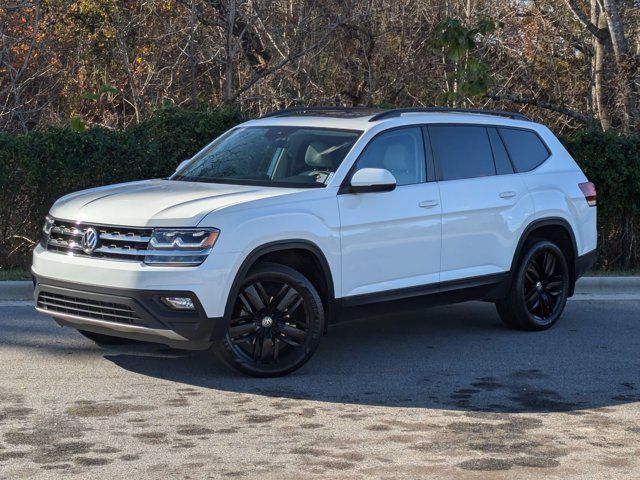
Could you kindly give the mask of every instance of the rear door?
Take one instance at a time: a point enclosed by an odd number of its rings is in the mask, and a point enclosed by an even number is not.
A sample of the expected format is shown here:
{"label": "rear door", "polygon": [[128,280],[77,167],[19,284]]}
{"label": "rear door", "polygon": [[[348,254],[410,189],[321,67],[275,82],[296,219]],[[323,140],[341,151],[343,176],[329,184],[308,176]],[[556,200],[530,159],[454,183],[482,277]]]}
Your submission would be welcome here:
{"label": "rear door", "polygon": [[442,237],[440,282],[444,283],[467,278],[490,275],[509,270],[517,241],[517,234],[527,218],[533,214],[533,205],[522,178],[514,171],[496,128],[470,124],[442,125],[429,125],[428,130],[440,192],[442,208]]}

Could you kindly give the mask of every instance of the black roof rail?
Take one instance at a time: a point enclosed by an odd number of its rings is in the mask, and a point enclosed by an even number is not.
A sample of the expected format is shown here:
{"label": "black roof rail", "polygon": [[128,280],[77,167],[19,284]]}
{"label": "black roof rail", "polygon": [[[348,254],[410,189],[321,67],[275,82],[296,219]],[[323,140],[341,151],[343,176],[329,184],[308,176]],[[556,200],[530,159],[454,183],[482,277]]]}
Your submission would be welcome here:
{"label": "black roof rail", "polygon": [[278,110],[263,115],[259,118],[264,118],[285,116],[297,114],[301,114],[317,112],[322,113],[329,113],[333,112],[340,113],[356,113],[361,112],[364,114],[368,113],[381,112],[377,109],[368,107],[351,107],[329,106],[317,106],[315,107],[295,107]]}
{"label": "black roof rail", "polygon": [[524,115],[519,113],[495,110],[474,109],[443,107],[411,107],[407,108],[400,108],[385,110],[375,115],[368,120],[371,122],[389,118],[398,117],[405,113],[464,113],[481,114],[497,116],[502,116],[518,120],[531,121],[529,118]]}

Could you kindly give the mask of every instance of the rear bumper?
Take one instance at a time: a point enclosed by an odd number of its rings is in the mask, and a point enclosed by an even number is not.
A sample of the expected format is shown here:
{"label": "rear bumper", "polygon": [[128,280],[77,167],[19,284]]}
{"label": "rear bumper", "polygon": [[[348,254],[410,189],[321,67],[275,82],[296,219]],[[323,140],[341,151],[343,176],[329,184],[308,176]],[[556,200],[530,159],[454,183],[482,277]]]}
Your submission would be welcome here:
{"label": "rear bumper", "polygon": [[575,263],[575,280],[583,276],[594,264],[596,260],[597,256],[596,249],[586,253],[586,254],[578,256]]}
{"label": "rear bumper", "polygon": [[[225,334],[222,317],[208,318],[196,294],[189,291],[164,291],[125,289],[79,284],[34,276],[36,308],[39,312],[53,317],[60,325],[112,336],[162,343],[176,348],[191,349],[207,349],[213,340]],[[160,300],[164,295],[190,297],[195,305],[195,311],[180,311],[169,308]]]}

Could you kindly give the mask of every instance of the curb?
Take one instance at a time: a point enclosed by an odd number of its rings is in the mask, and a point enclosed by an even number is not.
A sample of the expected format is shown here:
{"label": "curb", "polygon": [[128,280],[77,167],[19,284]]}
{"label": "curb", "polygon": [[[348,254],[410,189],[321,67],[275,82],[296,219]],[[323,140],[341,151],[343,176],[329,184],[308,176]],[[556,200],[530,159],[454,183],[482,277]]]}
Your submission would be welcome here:
{"label": "curb", "polygon": [[601,295],[614,294],[636,294],[640,295],[640,276],[625,276],[617,277],[596,276],[592,277],[586,277],[580,278],[576,284],[575,294],[597,294]]}
{"label": "curb", "polygon": [[[623,277],[584,277],[578,280],[575,291],[576,296],[580,296],[599,295],[597,296],[616,295],[633,295],[640,296],[640,276],[627,276]],[[0,301],[18,301],[33,300],[33,286],[32,281],[0,281]]]}

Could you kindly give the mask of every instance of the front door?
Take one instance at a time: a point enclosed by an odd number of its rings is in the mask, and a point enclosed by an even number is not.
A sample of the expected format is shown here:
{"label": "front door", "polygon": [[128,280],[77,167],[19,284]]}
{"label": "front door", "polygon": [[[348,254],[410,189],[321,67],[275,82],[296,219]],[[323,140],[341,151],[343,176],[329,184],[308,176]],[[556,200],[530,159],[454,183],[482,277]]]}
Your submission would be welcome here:
{"label": "front door", "polygon": [[408,127],[383,132],[372,139],[357,161],[355,170],[362,168],[385,168],[393,174],[397,182],[395,190],[388,192],[339,194],[338,199],[341,224],[342,273],[342,297],[373,294],[422,285],[438,283],[440,266],[441,214],[439,190],[436,182],[427,182],[424,142],[421,127]]}

